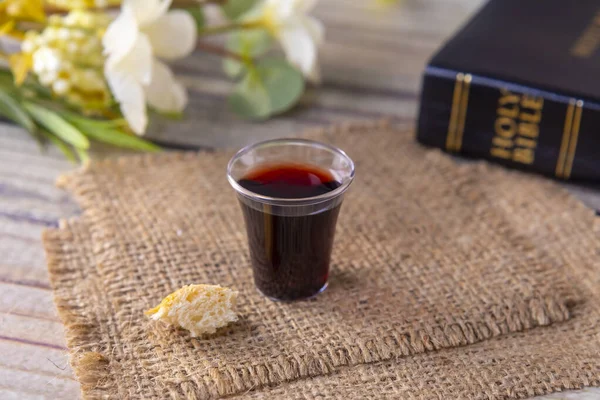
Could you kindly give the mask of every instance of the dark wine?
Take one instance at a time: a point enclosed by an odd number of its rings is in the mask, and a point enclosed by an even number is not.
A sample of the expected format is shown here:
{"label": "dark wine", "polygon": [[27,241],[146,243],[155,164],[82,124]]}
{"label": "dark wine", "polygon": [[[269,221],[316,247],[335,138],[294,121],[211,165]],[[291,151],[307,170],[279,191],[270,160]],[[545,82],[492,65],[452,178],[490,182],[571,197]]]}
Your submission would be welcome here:
{"label": "dark wine", "polygon": [[[257,209],[242,202],[242,208],[248,233],[250,252],[256,285],[264,295],[281,300],[292,300],[309,297],[321,291],[325,286],[328,279],[330,258],[337,219],[340,209],[340,205],[309,215],[291,216],[273,214],[270,206],[266,204]],[[329,172],[310,165],[280,164],[260,167],[251,171],[238,182],[240,186],[257,194],[278,198],[295,199],[313,197],[333,191],[341,185]]]}

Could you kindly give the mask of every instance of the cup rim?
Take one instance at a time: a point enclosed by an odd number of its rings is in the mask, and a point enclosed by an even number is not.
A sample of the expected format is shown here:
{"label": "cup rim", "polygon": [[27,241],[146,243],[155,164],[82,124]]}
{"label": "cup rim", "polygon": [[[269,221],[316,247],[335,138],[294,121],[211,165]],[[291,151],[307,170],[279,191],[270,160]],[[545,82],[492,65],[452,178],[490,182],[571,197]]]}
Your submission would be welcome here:
{"label": "cup rim", "polygon": [[[355,174],[355,165],[352,159],[342,150],[335,146],[309,139],[295,138],[280,138],[261,141],[246,146],[235,153],[228,163],[227,168],[227,177],[230,184],[237,193],[250,199],[266,203],[288,206],[303,204],[317,204],[337,197],[345,192],[353,181]],[[251,151],[260,147],[289,144],[314,147],[326,150],[339,155],[348,161],[350,169],[349,177],[339,187],[330,192],[315,196],[300,198],[284,198],[261,195],[245,188],[241,186],[231,174],[234,163],[241,157]]]}

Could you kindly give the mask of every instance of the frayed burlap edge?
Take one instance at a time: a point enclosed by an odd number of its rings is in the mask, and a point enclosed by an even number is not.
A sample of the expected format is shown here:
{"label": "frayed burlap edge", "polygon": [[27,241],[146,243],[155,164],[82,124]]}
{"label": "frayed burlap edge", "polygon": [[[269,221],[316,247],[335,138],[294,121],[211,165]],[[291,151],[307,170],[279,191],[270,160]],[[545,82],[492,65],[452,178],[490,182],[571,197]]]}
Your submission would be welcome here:
{"label": "frayed burlap edge", "polygon": [[[96,336],[100,324],[97,319],[101,318],[96,308],[96,315],[90,315],[84,316],[73,311],[77,306],[76,296],[70,283],[75,283],[75,279],[80,279],[86,276],[93,279],[95,272],[91,259],[92,249],[83,241],[76,239],[72,226],[82,225],[82,218],[74,218],[67,220],[61,220],[57,229],[48,229],[43,232],[42,238],[45,249],[50,281],[53,291],[54,301],[59,317],[65,328],[65,337],[67,346],[69,350],[69,362],[81,386],[83,398],[103,398],[112,381],[110,374],[109,360],[101,353],[106,350],[101,343],[90,343],[90,338]],[[74,256],[85,255],[88,259],[87,265],[82,265],[78,267],[68,266],[66,260]],[[89,290],[89,300],[100,304],[99,299],[93,295],[99,290],[91,290],[88,286],[81,290]],[[72,246],[64,246],[68,241]],[[86,286],[80,282],[80,286]]]}

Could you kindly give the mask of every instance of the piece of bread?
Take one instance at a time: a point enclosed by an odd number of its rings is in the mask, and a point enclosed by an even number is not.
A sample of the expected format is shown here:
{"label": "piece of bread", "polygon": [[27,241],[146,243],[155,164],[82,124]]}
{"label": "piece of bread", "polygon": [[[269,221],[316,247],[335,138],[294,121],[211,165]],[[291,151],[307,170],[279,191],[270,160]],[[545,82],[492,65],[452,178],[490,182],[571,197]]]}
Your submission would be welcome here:
{"label": "piece of bread", "polygon": [[233,309],[236,304],[238,292],[225,287],[200,284],[202,285],[187,285],[165,297],[157,307],[147,310],[145,314],[155,320],[161,320],[175,326],[179,326],[189,331],[192,337],[215,333],[217,329],[237,320],[237,316]]}

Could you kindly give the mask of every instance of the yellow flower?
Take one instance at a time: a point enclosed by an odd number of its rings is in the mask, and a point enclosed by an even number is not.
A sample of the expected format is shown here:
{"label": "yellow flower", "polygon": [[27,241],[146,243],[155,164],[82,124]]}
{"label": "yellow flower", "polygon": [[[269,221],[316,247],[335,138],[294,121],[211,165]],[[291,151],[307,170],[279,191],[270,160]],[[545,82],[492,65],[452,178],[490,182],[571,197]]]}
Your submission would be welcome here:
{"label": "yellow flower", "polygon": [[45,20],[44,6],[42,0],[6,0],[0,3],[0,19],[5,21],[14,20],[44,22]]}
{"label": "yellow flower", "polygon": [[52,16],[48,26],[40,33],[32,31],[27,33],[21,47],[22,53],[17,57],[13,57],[13,73],[17,83],[22,82],[23,76],[23,69],[29,67],[41,85],[50,89],[53,94],[64,99],[69,103],[86,111],[103,110],[110,104],[111,95],[103,76],[104,59],[100,33],[108,24],[110,17],[105,20],[100,16],[82,11],[75,11],[63,17]]}
{"label": "yellow flower", "polygon": [[7,35],[11,34],[17,23],[13,20],[8,20],[0,25],[0,36]]}
{"label": "yellow flower", "polygon": [[20,53],[16,53],[9,56],[9,64],[14,77],[15,84],[18,86],[22,84],[25,80],[27,76],[33,65],[33,60],[31,54]]}
{"label": "yellow flower", "polygon": [[103,12],[93,12],[82,10],[75,10],[70,12],[65,16],[53,15],[48,18],[49,25],[61,27],[74,28],[78,28],[90,30],[95,30],[100,36],[112,21],[112,17],[108,14]]}
{"label": "yellow flower", "polygon": [[122,2],[119,0],[46,0],[46,3],[51,6],[61,9],[68,10],[86,9],[95,8],[105,8],[111,6],[118,5]]}
{"label": "yellow flower", "polygon": [[0,1],[0,36],[9,35],[19,38],[22,38],[22,32],[15,29],[19,21],[45,22],[45,15],[42,0],[6,0],[4,1]]}

